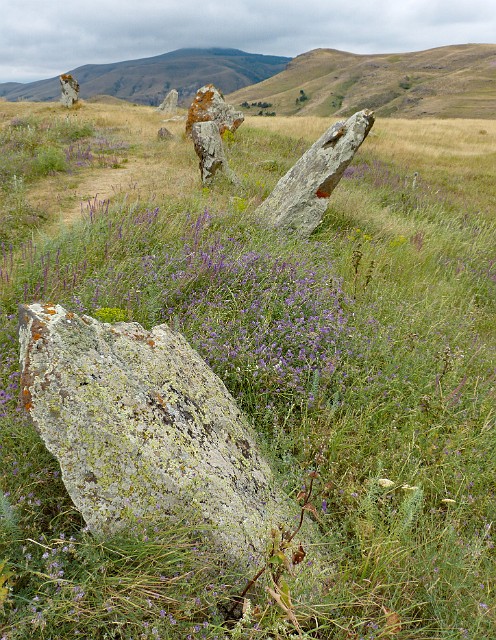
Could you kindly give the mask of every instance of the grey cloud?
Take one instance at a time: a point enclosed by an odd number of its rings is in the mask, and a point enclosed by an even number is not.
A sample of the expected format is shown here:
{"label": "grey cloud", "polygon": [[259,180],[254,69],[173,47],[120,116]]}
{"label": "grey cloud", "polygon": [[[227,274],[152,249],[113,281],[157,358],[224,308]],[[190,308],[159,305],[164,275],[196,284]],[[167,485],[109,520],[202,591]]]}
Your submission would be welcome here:
{"label": "grey cloud", "polygon": [[412,51],[465,42],[489,42],[496,32],[496,5],[489,9],[485,0],[408,0],[392,3],[388,0],[378,0],[374,2],[323,0],[233,0],[228,4],[220,0],[140,0],[90,0],[62,3],[58,0],[25,0],[4,6],[0,31],[0,81],[27,81],[48,77],[88,63],[105,63],[156,55],[182,47],[234,47],[253,52],[294,56],[317,47],[335,48],[358,53],[374,53]]}

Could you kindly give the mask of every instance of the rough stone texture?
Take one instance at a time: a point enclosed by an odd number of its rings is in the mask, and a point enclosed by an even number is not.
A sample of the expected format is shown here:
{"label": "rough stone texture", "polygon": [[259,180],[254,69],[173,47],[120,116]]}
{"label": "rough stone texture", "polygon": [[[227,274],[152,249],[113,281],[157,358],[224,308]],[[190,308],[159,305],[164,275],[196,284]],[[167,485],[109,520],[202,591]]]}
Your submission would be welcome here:
{"label": "rough stone texture", "polygon": [[227,129],[233,133],[244,121],[244,116],[242,112],[236,111],[232,105],[226,103],[221,93],[211,84],[207,84],[199,89],[189,109],[186,124],[186,134],[191,136],[193,124],[197,122],[214,121],[217,123],[221,136]]}
{"label": "rough stone texture", "polygon": [[[199,519],[213,526],[213,541],[230,561],[252,565],[255,561],[252,555],[263,552],[269,528],[280,522],[294,526],[300,510],[275,487],[270,470],[260,455],[252,433],[226,388],[181,335],[162,324],[147,332],[137,323],[104,324],[88,316],[77,316],[61,307],[35,303],[21,306],[19,327],[22,399],[47,447],[59,460],[65,485],[73,501],[94,534],[107,535],[140,519]],[[308,542],[317,538],[312,524],[308,522],[301,538]]]}
{"label": "rough stone texture", "polygon": [[173,139],[174,137],[172,133],[165,127],[161,127],[157,132],[157,136],[159,140],[164,140],[164,141]]}
{"label": "rough stone texture", "polygon": [[202,182],[209,183],[218,170],[222,170],[231,181],[237,183],[238,179],[229,167],[224,151],[219,128],[216,122],[212,121],[194,123],[192,129],[192,137],[194,144],[195,151],[200,159],[200,169]]}
{"label": "rough stone texture", "polygon": [[63,105],[67,107],[71,107],[78,101],[79,95],[79,84],[73,76],[69,74],[64,74],[59,77],[61,88],[61,97],[60,101]]}
{"label": "rough stone texture", "polygon": [[178,98],[178,94],[177,90],[173,89],[166,96],[161,104],[157,109],[165,115],[175,116],[177,112]]}
{"label": "rough stone texture", "polygon": [[318,226],[328,205],[328,199],[338,183],[357,150],[369,132],[374,122],[373,112],[364,110],[354,114],[345,122],[339,122],[330,127],[299,160],[286,175],[279,180],[273,191],[257,209],[256,213],[268,226],[282,228],[307,237]]}

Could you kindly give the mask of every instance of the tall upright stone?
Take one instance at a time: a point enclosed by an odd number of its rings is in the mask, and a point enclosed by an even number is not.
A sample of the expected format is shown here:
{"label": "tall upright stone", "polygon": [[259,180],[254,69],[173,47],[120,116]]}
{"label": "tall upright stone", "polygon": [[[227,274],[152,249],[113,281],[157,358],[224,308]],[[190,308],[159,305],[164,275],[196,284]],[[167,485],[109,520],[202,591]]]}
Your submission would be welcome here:
{"label": "tall upright stone", "polygon": [[157,110],[165,115],[170,116],[175,116],[177,112],[178,100],[178,93],[176,89],[171,89],[160,105]]}
{"label": "tall upright stone", "polygon": [[374,123],[373,111],[365,110],[356,113],[344,122],[338,122],[329,128],[279,181],[272,192],[256,210],[256,214],[267,226],[285,229],[306,237],[321,223],[322,217],[328,205],[328,199]]}
{"label": "tall upright stone", "polygon": [[[294,528],[301,512],[277,487],[269,467],[260,454],[253,432],[222,382],[180,335],[164,324],[147,331],[136,323],[108,324],[69,312],[60,305],[21,305],[19,326],[22,400],[47,447],[59,461],[65,486],[91,531],[100,536],[110,535],[122,528],[144,521],[205,523],[211,531],[211,542],[233,564],[255,565],[264,552],[271,528],[283,522]],[[300,537],[309,543],[320,538],[311,524],[307,522]]]}
{"label": "tall upright stone", "polygon": [[195,150],[200,160],[200,169],[202,182],[208,184],[212,179],[219,169],[233,182],[237,184],[239,180],[232,170],[230,169],[225,155],[222,141],[217,123],[212,121],[194,123],[192,127],[192,137]]}
{"label": "tall upright stone", "polygon": [[78,102],[79,96],[79,84],[75,78],[70,74],[62,74],[59,78],[61,86],[61,97],[60,101],[63,105],[67,107],[71,107]]}
{"label": "tall upright stone", "polygon": [[186,125],[186,134],[191,136],[193,124],[197,122],[213,121],[217,123],[221,136],[227,129],[233,133],[244,121],[244,114],[240,111],[236,111],[232,105],[226,103],[223,96],[213,84],[207,84],[199,89],[189,109]]}

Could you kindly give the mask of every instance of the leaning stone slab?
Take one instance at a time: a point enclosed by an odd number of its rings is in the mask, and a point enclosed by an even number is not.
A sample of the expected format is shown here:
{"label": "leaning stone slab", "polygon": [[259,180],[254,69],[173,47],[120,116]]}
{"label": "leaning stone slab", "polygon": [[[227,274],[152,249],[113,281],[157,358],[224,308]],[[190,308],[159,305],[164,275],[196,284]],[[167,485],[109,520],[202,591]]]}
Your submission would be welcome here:
{"label": "leaning stone slab", "polygon": [[344,122],[339,122],[330,127],[299,160],[287,174],[280,179],[273,191],[257,209],[256,213],[268,226],[281,228],[307,237],[318,226],[328,205],[328,199],[338,183],[357,150],[368,134],[374,122],[374,113],[366,109],[356,113]]}
{"label": "leaning stone slab", "polygon": [[[258,560],[252,557],[264,552],[270,527],[282,521],[292,528],[298,520],[299,509],[275,486],[270,469],[260,454],[253,434],[226,388],[183,337],[164,324],[147,331],[136,323],[108,324],[69,312],[62,307],[35,303],[20,306],[20,356],[22,372],[21,385],[23,402],[47,447],[59,461],[65,486],[91,531],[100,536],[111,534],[142,519],[182,521],[190,516],[212,526],[213,545],[221,549],[226,559],[249,566]],[[310,522],[301,539],[308,541],[318,539]]]}
{"label": "leaning stone slab", "polygon": [[229,167],[225,154],[219,128],[216,122],[212,121],[193,123],[192,132],[192,137],[195,150],[200,160],[200,170],[203,183],[208,184],[212,179],[218,170],[223,171],[230,180],[235,183],[239,183],[239,179]]}
{"label": "leaning stone slab", "polygon": [[186,134],[191,137],[193,124],[197,122],[215,121],[219,128],[221,136],[227,129],[233,133],[244,122],[244,114],[240,111],[236,111],[232,105],[226,103],[222,95],[215,86],[211,84],[207,84],[199,89],[189,109],[186,124]]}
{"label": "leaning stone slab", "polygon": [[61,87],[61,97],[60,101],[63,105],[67,107],[71,107],[78,101],[79,95],[79,84],[75,78],[70,74],[64,74],[59,77]]}
{"label": "leaning stone slab", "polygon": [[161,104],[156,110],[166,115],[174,116],[177,112],[178,98],[178,93],[176,89],[172,89],[166,96]]}

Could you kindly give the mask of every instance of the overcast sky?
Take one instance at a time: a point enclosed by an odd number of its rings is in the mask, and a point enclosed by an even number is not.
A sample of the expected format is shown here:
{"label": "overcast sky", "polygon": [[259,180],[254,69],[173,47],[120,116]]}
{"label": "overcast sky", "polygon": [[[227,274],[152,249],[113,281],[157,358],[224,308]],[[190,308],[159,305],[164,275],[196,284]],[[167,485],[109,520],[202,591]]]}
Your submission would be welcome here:
{"label": "overcast sky", "polygon": [[26,82],[55,76],[88,63],[106,63],[153,56],[184,47],[231,47],[254,53],[294,56],[316,48],[331,48],[363,54],[417,51],[451,44],[496,43],[496,0],[188,0],[2,0],[0,20],[0,82]]}

